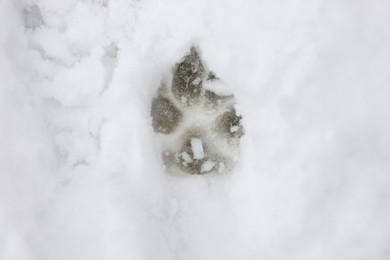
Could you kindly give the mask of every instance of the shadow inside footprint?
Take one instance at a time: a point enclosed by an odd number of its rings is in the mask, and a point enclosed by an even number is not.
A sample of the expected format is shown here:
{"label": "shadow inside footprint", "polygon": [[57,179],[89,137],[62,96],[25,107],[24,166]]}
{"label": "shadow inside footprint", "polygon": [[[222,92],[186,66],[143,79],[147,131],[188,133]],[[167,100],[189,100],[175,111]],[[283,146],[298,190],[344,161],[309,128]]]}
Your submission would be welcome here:
{"label": "shadow inside footprint", "polygon": [[44,24],[43,19],[40,8],[36,5],[30,5],[32,6],[27,6],[27,7],[23,9],[24,19],[24,24],[26,29],[28,29],[35,30]]}

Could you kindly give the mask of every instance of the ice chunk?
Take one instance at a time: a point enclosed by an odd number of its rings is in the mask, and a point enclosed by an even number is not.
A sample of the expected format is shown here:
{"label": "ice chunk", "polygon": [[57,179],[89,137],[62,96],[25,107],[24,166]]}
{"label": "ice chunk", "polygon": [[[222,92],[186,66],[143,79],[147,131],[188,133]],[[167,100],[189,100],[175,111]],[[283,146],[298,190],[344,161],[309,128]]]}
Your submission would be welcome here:
{"label": "ice chunk", "polygon": [[220,80],[216,80],[214,81],[207,81],[203,82],[203,87],[207,90],[211,91],[218,95],[225,96],[233,95],[232,94],[231,89],[221,81]]}
{"label": "ice chunk", "polygon": [[192,83],[192,85],[200,85],[198,84],[202,81],[201,80],[198,76]]}
{"label": "ice chunk", "polygon": [[201,167],[201,173],[207,172],[211,170],[215,165],[216,163],[210,160],[208,160],[204,162]]}
{"label": "ice chunk", "polygon": [[204,152],[202,142],[202,140],[198,138],[191,138],[191,145],[194,159],[198,159],[199,160],[204,158]]}
{"label": "ice chunk", "polygon": [[231,133],[234,133],[238,131],[240,127],[241,126],[234,125],[236,126],[232,126],[230,129]]}
{"label": "ice chunk", "polygon": [[193,161],[190,156],[187,152],[183,152],[182,154],[182,158],[186,161],[184,162],[190,163],[194,162]]}

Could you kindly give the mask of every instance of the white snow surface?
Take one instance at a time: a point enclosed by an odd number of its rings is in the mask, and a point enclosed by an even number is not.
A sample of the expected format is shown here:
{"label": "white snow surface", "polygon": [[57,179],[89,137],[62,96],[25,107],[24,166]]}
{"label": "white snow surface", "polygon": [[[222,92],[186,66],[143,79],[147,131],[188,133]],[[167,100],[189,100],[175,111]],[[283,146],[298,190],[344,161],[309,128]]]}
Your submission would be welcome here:
{"label": "white snow surface", "polygon": [[[366,1],[330,0],[259,1],[156,0],[0,0],[0,260],[10,260],[197,259],[254,259],[344,260],[369,259],[384,260],[390,258],[390,47],[390,2],[383,0]],[[161,162],[159,138],[152,131],[149,109],[162,77],[189,49],[192,44],[197,45],[207,66],[230,87],[236,99],[238,112],[242,115],[245,134],[241,141],[241,151],[235,170],[228,176],[172,176],[165,173]]]}

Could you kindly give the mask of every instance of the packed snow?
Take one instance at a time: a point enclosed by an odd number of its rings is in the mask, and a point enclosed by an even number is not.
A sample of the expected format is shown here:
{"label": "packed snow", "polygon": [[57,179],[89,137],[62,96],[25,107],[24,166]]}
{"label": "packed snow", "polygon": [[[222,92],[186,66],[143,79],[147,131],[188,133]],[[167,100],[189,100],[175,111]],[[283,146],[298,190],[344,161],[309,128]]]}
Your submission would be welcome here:
{"label": "packed snow", "polygon": [[207,172],[211,170],[215,165],[216,163],[210,160],[208,160],[204,162],[201,167],[201,172]]}
{"label": "packed snow", "polygon": [[[0,260],[36,260],[177,259],[182,260],[235,259],[346,260],[367,259],[386,260],[390,258],[390,34],[390,2],[383,0],[366,1],[330,0],[261,1],[151,0],[0,0]],[[237,111],[242,115],[245,134],[241,139],[240,154],[233,172],[226,174],[173,176],[166,173],[161,159],[161,141],[153,131],[150,114],[151,102],[159,88],[164,73],[172,68],[193,44],[199,47],[205,62],[235,97]],[[210,160],[203,168],[215,167]]]}
{"label": "packed snow", "polygon": [[182,156],[185,161],[185,162],[190,163],[194,162],[193,161],[189,154],[186,152],[182,152]]}
{"label": "packed snow", "polygon": [[194,157],[194,159],[196,159],[200,160],[204,158],[204,152],[203,147],[202,140],[198,138],[191,138],[191,146]]}

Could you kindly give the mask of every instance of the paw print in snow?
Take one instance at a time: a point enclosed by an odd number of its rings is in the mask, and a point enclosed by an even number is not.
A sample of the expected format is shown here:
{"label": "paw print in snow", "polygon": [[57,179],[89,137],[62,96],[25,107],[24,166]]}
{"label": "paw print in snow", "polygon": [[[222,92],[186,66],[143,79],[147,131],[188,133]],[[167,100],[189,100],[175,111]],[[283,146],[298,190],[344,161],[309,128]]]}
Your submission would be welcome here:
{"label": "paw print in snow", "polygon": [[240,139],[244,132],[241,122],[241,116],[237,115],[234,98],[222,81],[202,63],[198,50],[193,46],[190,51],[174,68],[172,74],[163,79],[157,95],[152,101],[151,110],[152,124],[154,131],[160,135],[162,146],[162,158],[167,171],[174,174],[198,174],[225,173],[231,171],[238,155]]}

